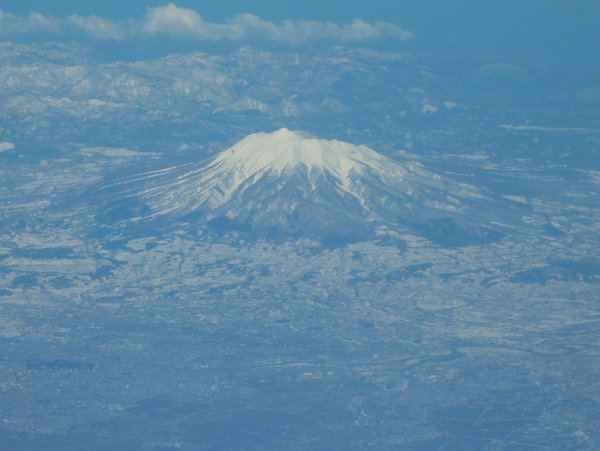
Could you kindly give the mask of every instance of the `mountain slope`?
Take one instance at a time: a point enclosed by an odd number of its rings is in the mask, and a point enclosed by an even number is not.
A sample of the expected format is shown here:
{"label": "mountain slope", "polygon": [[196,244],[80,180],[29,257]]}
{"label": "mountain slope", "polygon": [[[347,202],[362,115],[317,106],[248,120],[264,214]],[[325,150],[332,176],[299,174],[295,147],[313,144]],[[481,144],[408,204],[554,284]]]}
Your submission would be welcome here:
{"label": "mountain slope", "polygon": [[469,229],[478,230],[474,236],[483,236],[480,227],[490,220],[489,214],[480,213],[489,201],[476,187],[455,182],[430,172],[413,162],[398,162],[382,155],[365,146],[359,146],[335,140],[317,139],[303,132],[294,132],[284,128],[273,133],[258,133],[249,136],[205,163],[175,168],[134,178],[123,184],[150,209],[145,213],[150,216],[193,217],[198,221],[223,227],[235,225],[261,234],[286,234],[322,237],[331,235],[366,236],[378,226],[394,229],[411,228],[423,234],[456,233]]}

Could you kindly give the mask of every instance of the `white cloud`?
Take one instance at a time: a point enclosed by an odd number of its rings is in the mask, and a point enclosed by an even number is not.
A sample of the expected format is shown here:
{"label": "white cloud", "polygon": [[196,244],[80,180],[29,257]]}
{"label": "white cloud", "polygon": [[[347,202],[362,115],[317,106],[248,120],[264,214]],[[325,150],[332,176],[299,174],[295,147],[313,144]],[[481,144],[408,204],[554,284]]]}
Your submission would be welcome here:
{"label": "white cloud", "polygon": [[279,24],[266,21],[252,14],[242,14],[235,17],[230,23],[236,30],[235,36],[250,38],[260,37],[260,38],[278,42],[285,42],[297,44],[312,40],[327,39],[345,42],[391,37],[404,40],[411,39],[414,34],[396,25],[385,23],[371,24],[355,18],[351,24],[339,25],[332,22],[304,21],[294,21],[287,20]]}
{"label": "white cloud", "polygon": [[74,15],[61,19],[33,13],[26,17],[18,16],[0,11],[0,36],[37,32],[43,32],[57,34],[75,30],[82,31],[94,39],[122,40],[128,37],[140,37],[156,35],[165,35],[172,38],[204,41],[261,39],[276,42],[299,44],[316,40],[329,40],[341,42],[347,42],[388,38],[403,40],[408,40],[414,37],[413,33],[397,25],[384,22],[369,23],[357,18],[350,23],[341,25],[331,22],[285,20],[279,23],[270,22],[250,13],[239,14],[223,23],[213,23],[206,21],[194,10],[178,7],[171,3],[165,6],[149,8],[142,19],[117,22],[96,16],[85,17]]}
{"label": "white cloud", "polygon": [[102,39],[121,40],[126,36],[127,32],[124,27],[110,20],[101,18],[96,16],[83,17],[75,15],[62,19],[37,13],[32,13],[26,17],[17,16],[12,14],[0,11],[0,36],[13,35],[32,33],[42,33],[61,34],[65,33],[69,30],[81,30],[93,39]]}
{"label": "white cloud", "polygon": [[95,16],[82,17],[78,15],[72,15],[66,19],[66,22],[74,27],[82,30],[92,38],[95,39],[121,40],[126,37],[127,31],[124,26],[113,21]]}
{"label": "white cloud", "polygon": [[61,31],[61,27],[56,19],[34,12],[25,17],[17,16],[7,12],[0,11],[0,35],[11,34],[20,34],[41,32],[58,33]]}
{"label": "white cloud", "polygon": [[214,24],[204,21],[199,14],[190,9],[180,8],[171,3],[166,6],[157,7],[148,9],[143,21],[139,24],[139,28],[143,33],[152,34],[164,34],[173,37],[179,37],[194,38],[202,40],[218,40],[226,38],[232,38],[232,35],[235,31],[233,27],[226,25]]}
{"label": "white cloud", "polygon": [[255,15],[247,13],[237,15],[223,24],[211,23],[203,20],[198,13],[190,9],[180,8],[171,3],[166,6],[150,8],[145,16],[140,28],[144,33],[155,34],[165,34],[172,37],[183,37],[204,40],[237,40],[257,38],[278,42],[284,42],[297,44],[312,40],[327,39],[346,42],[387,37],[404,40],[413,39],[413,33],[397,25],[383,22],[372,24],[356,18],[351,24],[339,25],[332,22],[304,21],[296,21],[286,20],[278,24],[264,20]]}

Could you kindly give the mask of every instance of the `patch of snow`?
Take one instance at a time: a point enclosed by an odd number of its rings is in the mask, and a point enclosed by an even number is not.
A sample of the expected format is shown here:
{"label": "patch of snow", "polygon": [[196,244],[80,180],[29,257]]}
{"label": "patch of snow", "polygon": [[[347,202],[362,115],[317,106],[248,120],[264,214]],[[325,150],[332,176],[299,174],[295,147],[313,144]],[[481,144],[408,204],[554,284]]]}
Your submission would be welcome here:
{"label": "patch of snow", "polygon": [[278,174],[287,169],[292,169],[302,165],[309,169],[318,168],[329,172],[339,178],[343,183],[352,172],[360,173],[367,167],[375,165],[383,166],[387,159],[364,145],[359,146],[336,140],[317,139],[306,133],[293,131],[283,128],[273,133],[259,133],[248,136],[228,150],[218,155],[212,165],[218,172],[233,174],[234,182],[229,189],[233,191],[243,182],[257,174],[272,171]]}
{"label": "patch of snow", "polygon": [[522,196],[514,195],[503,195],[502,197],[506,199],[514,201],[520,203],[524,204],[528,204],[528,202],[526,198]]}
{"label": "patch of snow", "polygon": [[440,156],[440,158],[458,158],[472,160],[482,160],[487,159],[490,157],[488,155],[476,154],[471,155],[467,154],[445,154]]}
{"label": "patch of snow", "polygon": [[517,125],[503,124],[498,126],[507,130],[526,131],[535,131],[558,132],[600,132],[600,129],[595,129],[575,127],[551,127],[539,126],[521,125]]}
{"label": "patch of snow", "polygon": [[0,142],[0,152],[11,150],[15,148],[15,146],[13,143],[4,141],[5,142]]}
{"label": "patch of snow", "polygon": [[439,108],[435,106],[429,104],[425,104],[422,108],[422,112],[426,114],[429,114],[437,112]]}
{"label": "patch of snow", "polygon": [[124,148],[116,148],[100,146],[95,146],[93,147],[84,147],[79,149],[79,151],[85,154],[90,155],[95,153],[103,155],[107,157],[119,157],[130,158],[146,156],[153,155],[157,155],[153,153],[147,153],[135,151]]}
{"label": "patch of snow", "polygon": [[4,318],[0,318],[0,337],[7,338],[13,338],[21,336],[20,328],[18,324],[8,319]]}

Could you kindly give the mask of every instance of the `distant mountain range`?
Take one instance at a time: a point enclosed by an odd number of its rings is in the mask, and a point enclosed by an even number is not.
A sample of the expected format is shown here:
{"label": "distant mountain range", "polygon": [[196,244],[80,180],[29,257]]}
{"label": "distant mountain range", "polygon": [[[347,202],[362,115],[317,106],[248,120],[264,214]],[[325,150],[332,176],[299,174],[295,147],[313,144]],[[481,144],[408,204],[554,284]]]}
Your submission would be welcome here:
{"label": "distant mountain range", "polygon": [[460,245],[496,239],[502,236],[501,227],[491,225],[503,215],[481,189],[428,171],[416,162],[400,162],[382,155],[367,147],[334,140],[318,139],[304,132],[291,131],[285,128],[272,133],[252,134],[208,161],[154,171],[124,179],[106,187],[115,202],[107,202],[98,217],[102,222],[164,218],[207,225],[210,229],[218,232],[235,231],[266,237],[303,236],[321,239],[364,239],[376,233],[407,231],[446,245]]}

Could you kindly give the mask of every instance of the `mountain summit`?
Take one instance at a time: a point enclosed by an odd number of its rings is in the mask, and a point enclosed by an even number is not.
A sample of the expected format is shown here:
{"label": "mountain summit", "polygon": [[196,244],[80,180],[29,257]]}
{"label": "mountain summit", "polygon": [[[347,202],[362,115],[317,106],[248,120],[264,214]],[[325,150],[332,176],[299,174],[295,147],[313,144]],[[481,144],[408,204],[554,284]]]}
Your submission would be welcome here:
{"label": "mountain summit", "polygon": [[204,163],[179,167],[136,178],[137,196],[149,209],[151,216],[167,215],[195,220],[221,229],[236,228],[251,231],[259,235],[288,235],[320,238],[331,236],[363,237],[371,234],[377,227],[390,230],[409,229],[435,238],[463,232],[483,219],[478,205],[484,197],[476,187],[453,181],[424,169],[420,164],[408,161],[400,162],[382,155],[363,145],[356,145],[336,140],[318,139],[304,132],[291,131],[284,128],[275,132],[252,134]]}
{"label": "mountain summit", "polygon": [[291,131],[285,127],[273,133],[259,133],[248,136],[228,150],[218,155],[214,162],[223,171],[232,171],[238,173],[242,179],[261,172],[268,171],[279,173],[296,169],[299,165],[310,170],[315,169],[327,172],[344,181],[352,171],[360,171],[366,167],[380,164],[385,161],[384,157],[365,146],[357,146],[336,140],[317,139],[305,132]]}

